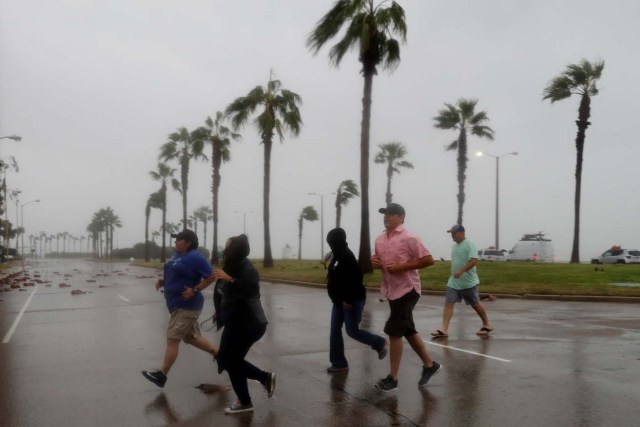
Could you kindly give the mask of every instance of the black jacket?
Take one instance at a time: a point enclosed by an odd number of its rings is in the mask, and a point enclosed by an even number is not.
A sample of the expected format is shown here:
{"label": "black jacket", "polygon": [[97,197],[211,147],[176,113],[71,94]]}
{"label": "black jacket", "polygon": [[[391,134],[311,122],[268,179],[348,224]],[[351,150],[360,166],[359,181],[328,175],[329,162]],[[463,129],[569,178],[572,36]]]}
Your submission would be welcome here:
{"label": "black jacket", "polygon": [[328,233],[327,240],[332,250],[333,256],[328,268],[327,281],[327,288],[330,299],[333,303],[338,304],[345,302],[352,305],[355,301],[366,299],[366,292],[363,283],[363,275],[358,263],[353,253],[348,247],[344,230],[337,228]]}
{"label": "black jacket", "polygon": [[238,265],[234,272],[234,282],[229,282],[217,280],[214,291],[214,305],[217,316],[217,325],[219,329],[226,324],[231,323],[249,328],[259,325],[268,323],[263,309],[261,303],[259,285],[259,274],[249,260],[245,258]]}

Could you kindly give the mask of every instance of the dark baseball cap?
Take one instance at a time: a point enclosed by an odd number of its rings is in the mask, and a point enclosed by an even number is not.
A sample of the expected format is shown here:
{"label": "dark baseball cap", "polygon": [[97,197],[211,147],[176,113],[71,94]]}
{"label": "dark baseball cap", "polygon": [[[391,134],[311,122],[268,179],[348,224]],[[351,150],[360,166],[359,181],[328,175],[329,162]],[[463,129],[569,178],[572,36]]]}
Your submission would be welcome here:
{"label": "dark baseball cap", "polygon": [[465,232],[465,227],[460,224],[455,224],[448,230],[447,231],[448,233]]}
{"label": "dark baseball cap", "polygon": [[383,214],[398,215],[405,216],[405,209],[400,205],[396,203],[391,203],[385,208],[380,208],[378,212]]}
{"label": "dark baseball cap", "polygon": [[191,230],[187,229],[185,229],[179,233],[171,234],[171,237],[176,239],[189,241],[191,244],[191,249],[197,249],[199,245],[198,238],[196,234]]}

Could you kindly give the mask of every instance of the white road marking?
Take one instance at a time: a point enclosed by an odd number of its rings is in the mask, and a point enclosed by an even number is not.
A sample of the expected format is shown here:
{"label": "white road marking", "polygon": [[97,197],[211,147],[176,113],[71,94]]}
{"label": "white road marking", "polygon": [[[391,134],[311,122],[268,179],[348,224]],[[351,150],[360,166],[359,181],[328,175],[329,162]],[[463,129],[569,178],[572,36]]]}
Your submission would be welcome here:
{"label": "white road marking", "polygon": [[438,344],[430,341],[424,340],[423,341],[427,344],[437,346],[454,350],[466,353],[483,357],[499,361],[510,363],[513,361],[506,359],[505,359],[476,352],[459,348],[446,345]]}
{"label": "white road marking", "polygon": [[130,300],[129,300],[123,296],[118,294],[118,297],[124,301],[126,302],[130,302]]}
{"label": "white road marking", "polygon": [[23,315],[31,301],[38,289],[38,284],[36,284],[31,294],[23,307],[9,330],[1,343],[5,344],[9,342],[19,323]]}
{"label": "white road marking", "polygon": [[[495,360],[510,363],[513,361],[507,359],[501,358],[480,353],[451,346],[439,344],[429,341],[423,339],[424,343],[432,345],[450,349],[470,354],[487,358]],[[383,334],[386,333],[383,331],[379,331]]]}

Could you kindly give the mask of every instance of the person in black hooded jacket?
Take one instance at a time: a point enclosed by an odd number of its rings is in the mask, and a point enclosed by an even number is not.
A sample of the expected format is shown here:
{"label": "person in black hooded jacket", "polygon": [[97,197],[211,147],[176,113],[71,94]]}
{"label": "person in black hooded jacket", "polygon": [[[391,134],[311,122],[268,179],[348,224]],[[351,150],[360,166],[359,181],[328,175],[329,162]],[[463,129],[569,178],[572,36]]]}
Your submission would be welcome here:
{"label": "person in black hooded jacket", "polygon": [[327,233],[327,240],[332,252],[332,258],[328,268],[327,281],[327,290],[333,305],[331,317],[330,342],[330,365],[326,371],[330,373],[348,371],[348,363],[344,353],[344,344],[342,330],[343,323],[348,335],[355,340],[368,345],[378,353],[379,359],[383,359],[387,353],[387,343],[384,338],[362,329],[359,326],[366,299],[366,291],[363,284],[363,275],[354,254],[349,248],[346,239],[346,232],[341,228],[335,228]]}
{"label": "person in black hooded jacket", "polygon": [[248,388],[247,379],[259,381],[265,388],[270,398],[274,393],[277,378],[274,373],[263,371],[244,359],[252,345],[264,335],[268,323],[260,301],[259,274],[248,258],[250,248],[247,236],[243,234],[229,239],[225,245],[223,267],[215,270],[213,275],[217,280],[214,292],[215,321],[219,330],[224,326],[216,359],[219,373],[226,369],[233,388],[239,400],[229,405],[224,411],[230,414],[253,411],[253,407]]}

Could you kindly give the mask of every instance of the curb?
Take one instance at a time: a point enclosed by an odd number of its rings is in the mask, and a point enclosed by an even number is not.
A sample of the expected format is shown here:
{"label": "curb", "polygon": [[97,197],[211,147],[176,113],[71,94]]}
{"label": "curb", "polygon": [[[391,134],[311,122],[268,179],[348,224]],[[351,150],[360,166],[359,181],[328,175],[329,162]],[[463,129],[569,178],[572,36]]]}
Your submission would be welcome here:
{"label": "curb", "polygon": [[[499,299],[519,299],[536,300],[580,302],[595,302],[618,303],[633,303],[640,304],[640,297],[608,296],[567,295],[554,295],[532,294],[517,295],[515,294],[490,294]],[[306,282],[283,279],[261,279],[262,282],[275,283],[279,283],[297,286],[315,288],[326,288],[326,285],[312,282]],[[422,290],[421,295],[436,295],[440,296],[444,295],[444,291]],[[379,288],[371,287],[364,287],[370,292],[379,291]],[[480,294],[482,296],[488,294]]]}

